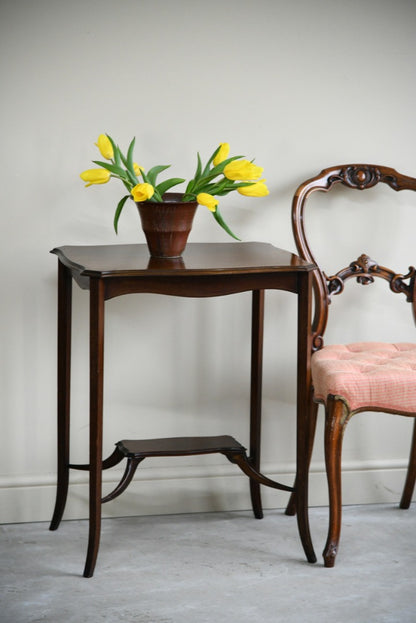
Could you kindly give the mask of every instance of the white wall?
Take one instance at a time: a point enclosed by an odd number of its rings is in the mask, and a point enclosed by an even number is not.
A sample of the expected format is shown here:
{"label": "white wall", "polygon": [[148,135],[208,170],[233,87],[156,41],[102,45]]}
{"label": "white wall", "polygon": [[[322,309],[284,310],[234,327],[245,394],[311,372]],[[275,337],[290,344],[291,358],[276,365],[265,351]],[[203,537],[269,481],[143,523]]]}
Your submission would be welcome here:
{"label": "white wall", "polygon": [[[229,141],[233,152],[256,158],[264,168],[271,196],[251,201],[235,195],[222,200],[222,212],[232,228],[245,240],[266,241],[294,251],[289,217],[291,196],[301,181],[332,164],[361,161],[390,165],[409,175],[416,174],[415,129],[415,46],[416,6],[413,0],[257,0],[175,0],[71,0],[3,0],[0,6],[2,271],[1,282],[1,353],[0,522],[12,522],[50,519],[55,492],[56,258],[47,251],[62,244],[102,244],[144,242],[137,215],[132,208],[121,217],[118,239],[112,229],[113,211],[123,189],[115,183],[85,189],[78,175],[98,156],[94,144],[100,133],[109,133],[124,147],[136,135],[136,159],[143,167],[172,162],[172,175],[189,177],[194,169],[197,150],[206,158],[220,141]],[[196,301],[148,295],[117,298],[107,304],[105,453],[120,438],[186,434],[232,434],[247,444],[250,296],[244,294],[222,299]],[[197,458],[147,461],[127,494],[104,509],[113,515],[249,508],[247,480],[220,457]],[[288,293],[272,293],[267,297],[263,459],[266,472],[291,483],[294,466],[295,299]],[[350,426],[345,443],[345,502],[398,500],[412,422],[379,414],[359,416]],[[86,461],[88,432],[87,359],[88,294],[74,288],[73,461]],[[353,324],[360,335],[383,334],[388,320],[398,329],[399,339],[415,339],[408,307],[394,299],[387,308],[375,300],[375,310]],[[390,226],[382,199],[373,232],[388,224],[389,233],[402,233],[408,241],[396,266],[401,271],[414,262],[414,198],[400,196],[401,207]],[[312,465],[311,504],[326,504],[321,427]],[[200,208],[190,241],[229,241],[206,209]],[[86,517],[87,495],[85,475],[74,472],[66,517]],[[333,230],[345,227],[334,201],[318,208],[315,229],[318,239],[331,204],[336,215]],[[268,507],[283,507],[288,496],[268,490],[263,493]],[[353,209],[363,225],[370,223],[370,212],[362,214],[363,201],[355,196]],[[347,314],[331,325],[329,336],[336,335]],[[346,258],[348,263],[367,248],[359,248]],[[373,239],[365,234],[363,245]]]}

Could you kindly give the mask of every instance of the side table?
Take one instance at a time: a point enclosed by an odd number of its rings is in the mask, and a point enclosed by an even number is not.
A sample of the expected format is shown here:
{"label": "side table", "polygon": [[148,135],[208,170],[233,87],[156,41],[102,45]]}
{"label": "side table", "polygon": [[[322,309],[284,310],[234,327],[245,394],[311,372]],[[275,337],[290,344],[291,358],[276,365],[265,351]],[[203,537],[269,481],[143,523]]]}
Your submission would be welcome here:
{"label": "side table", "polygon": [[[128,486],[139,463],[145,458],[151,456],[202,454],[219,452],[238,465],[250,479],[250,490],[254,516],[263,517],[259,484],[294,492],[300,537],[308,562],[316,561],[309,530],[308,509],[308,423],[307,407],[311,381],[310,366],[311,272],[315,267],[291,253],[264,243],[189,243],[183,257],[176,259],[158,259],[149,257],[147,245],[64,246],[51,250],[58,258],[58,469],[56,502],[50,529],[57,530],[63,515],[68,491],[70,469],[89,470],[89,541],[83,577],[92,577],[99,549],[102,503],[115,498]],[[119,440],[113,455],[102,460],[103,423],[104,315],[106,300],[131,293],[152,293],[185,297],[210,297],[234,294],[246,291],[252,291],[251,383],[250,404],[250,445],[248,457],[244,447],[231,436],[166,438],[153,440]],[[289,487],[267,478],[260,470],[261,407],[264,295],[267,289],[287,290],[298,296],[297,389],[297,424],[296,477],[294,487]],[[89,464],[73,465],[69,457],[72,281],[90,292],[90,418]],[[102,470],[114,466],[126,457],[128,463],[121,481],[112,493],[102,498]]]}

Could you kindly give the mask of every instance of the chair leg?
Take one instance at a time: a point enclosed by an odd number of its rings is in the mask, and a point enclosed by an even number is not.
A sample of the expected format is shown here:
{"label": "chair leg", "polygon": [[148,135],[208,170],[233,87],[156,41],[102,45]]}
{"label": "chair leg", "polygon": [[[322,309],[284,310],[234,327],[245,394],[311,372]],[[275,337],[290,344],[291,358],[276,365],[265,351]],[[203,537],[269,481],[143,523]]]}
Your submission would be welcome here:
{"label": "chair leg", "polygon": [[[319,404],[313,401],[312,397],[311,397],[309,405],[308,433],[307,447],[308,457],[308,474],[312,455],[316,428],[317,416]],[[295,491],[291,495],[285,511],[286,515],[292,516],[296,514],[296,480],[295,482]]]}
{"label": "chair leg", "polygon": [[414,489],[416,478],[416,417],[414,423],[412,442],[411,445],[408,469],[404,488],[402,496],[400,503],[400,508],[404,509],[408,509],[410,505]]}
{"label": "chair leg", "polygon": [[341,475],[341,461],[343,434],[348,420],[349,412],[348,408],[344,402],[333,396],[328,396],[326,407],[325,420],[325,457],[329,496],[329,526],[326,544],[323,553],[324,563],[325,567],[333,567],[338,550],[341,530],[342,502]]}

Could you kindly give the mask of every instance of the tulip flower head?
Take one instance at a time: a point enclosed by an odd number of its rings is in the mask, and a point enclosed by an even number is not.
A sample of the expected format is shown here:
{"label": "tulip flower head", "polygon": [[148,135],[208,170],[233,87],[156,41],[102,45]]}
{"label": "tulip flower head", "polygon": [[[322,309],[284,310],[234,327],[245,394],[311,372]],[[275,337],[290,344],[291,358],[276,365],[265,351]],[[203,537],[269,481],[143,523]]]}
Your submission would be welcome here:
{"label": "tulip flower head", "polygon": [[264,179],[246,186],[242,186],[237,189],[237,193],[238,192],[242,195],[250,197],[259,197],[266,196],[270,193],[265,183]]}
{"label": "tulip flower head", "polygon": [[[196,201],[210,210],[218,224],[232,237],[239,240],[226,224],[219,211],[217,196],[224,196],[233,191],[238,191],[241,196],[258,197],[266,196],[269,192],[263,180],[259,180],[264,169],[241,156],[229,156],[231,146],[227,143],[220,143],[204,166],[198,152],[195,176],[188,182],[180,201],[187,202]],[[106,161],[93,161],[99,168],[87,170],[80,174],[87,186],[107,183],[112,177],[121,181],[127,192],[121,199],[117,205],[114,217],[114,228],[117,234],[119,217],[128,199],[132,199],[136,202],[163,202],[164,196],[171,188],[184,182],[183,178],[173,177],[158,183],[159,175],[171,165],[157,165],[145,170],[134,161],[135,138],[131,142],[125,155],[108,134],[100,134],[96,144],[102,156]]]}
{"label": "tulip flower head", "polygon": [[224,167],[224,176],[230,180],[237,181],[248,181],[255,180],[261,176],[263,172],[263,168],[260,167],[247,160],[235,160],[231,162]]}
{"label": "tulip flower head", "polygon": [[217,208],[219,201],[215,197],[210,194],[206,193],[199,193],[196,198],[198,204],[202,205],[208,208],[211,212],[215,212]]}
{"label": "tulip flower head", "polygon": [[107,159],[110,160],[112,159],[114,155],[114,151],[111,143],[109,139],[106,135],[102,134],[99,135],[99,136],[96,144],[99,149],[102,156]]}
{"label": "tulip flower head", "polygon": [[133,168],[136,175],[138,178],[141,174],[143,170],[144,173],[144,171],[143,167],[140,167],[137,163],[133,163]]}
{"label": "tulip flower head", "polygon": [[229,154],[230,149],[230,145],[227,143],[220,143],[220,147],[218,151],[216,156],[213,159],[213,165],[216,166],[223,162],[228,156]]}
{"label": "tulip flower head", "polygon": [[143,202],[151,199],[154,194],[155,190],[151,184],[147,183],[139,183],[131,190],[131,194],[133,197],[134,201],[139,202]]}
{"label": "tulip flower head", "polygon": [[96,169],[91,169],[87,170],[80,174],[81,179],[88,183],[84,186],[88,187],[94,184],[103,184],[108,182],[111,176],[110,172],[103,169],[99,169],[95,168]]}

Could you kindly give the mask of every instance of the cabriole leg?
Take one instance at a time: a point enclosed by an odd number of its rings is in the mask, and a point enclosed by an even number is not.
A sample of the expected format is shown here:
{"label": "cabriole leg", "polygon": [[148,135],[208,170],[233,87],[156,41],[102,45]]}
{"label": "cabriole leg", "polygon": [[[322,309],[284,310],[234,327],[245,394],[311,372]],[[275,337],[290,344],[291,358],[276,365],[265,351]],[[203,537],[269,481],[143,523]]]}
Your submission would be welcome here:
{"label": "cabriole leg", "polygon": [[414,423],[413,434],[410,452],[409,462],[408,466],[407,475],[403,492],[402,497],[400,503],[400,508],[404,509],[408,509],[410,505],[414,489],[416,478],[416,417]]}
{"label": "cabriole leg", "polygon": [[329,499],[329,524],[327,540],[323,553],[324,563],[325,567],[333,567],[338,550],[341,530],[342,504],[341,471],[342,444],[344,431],[348,420],[349,411],[344,402],[332,396],[328,396],[326,408],[325,423],[325,456],[328,485]]}

